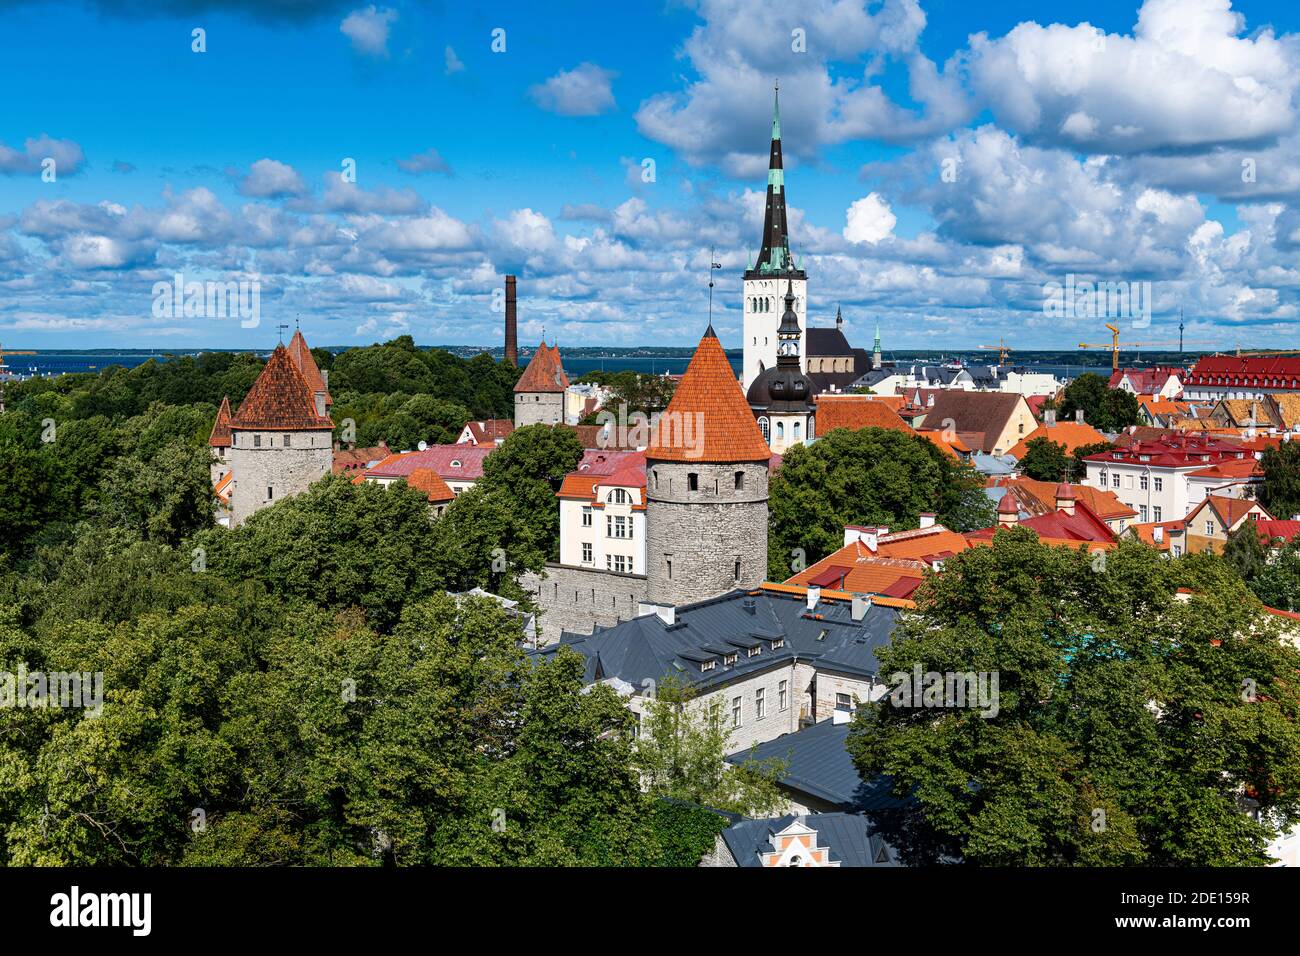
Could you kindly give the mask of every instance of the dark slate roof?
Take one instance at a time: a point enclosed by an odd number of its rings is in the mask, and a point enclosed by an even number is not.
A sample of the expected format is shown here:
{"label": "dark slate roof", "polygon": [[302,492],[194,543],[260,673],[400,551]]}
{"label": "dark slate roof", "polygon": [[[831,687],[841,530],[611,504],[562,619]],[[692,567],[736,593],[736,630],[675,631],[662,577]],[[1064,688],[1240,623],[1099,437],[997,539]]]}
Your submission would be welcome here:
{"label": "dark slate roof", "polygon": [[763,760],[774,759],[786,762],[786,770],[780,782],[788,788],[840,806],[844,809],[860,812],[901,807],[906,802],[890,795],[890,779],[881,776],[865,783],[860,777],[846,746],[850,724],[825,720],[794,733],[788,734],[725,758],[731,763],[740,764],[750,759]]}
{"label": "dark slate roof", "polygon": [[[671,674],[705,691],[797,658],[820,668],[861,677],[875,677],[879,671],[874,651],[888,643],[899,614],[897,609],[872,604],[862,621],[853,622],[848,601],[821,601],[813,616],[808,614],[804,596],[765,591],[749,592],[739,589],[708,600],[676,607],[675,623],[669,626],[654,612],[582,635],[563,633],[558,643],[529,652],[542,659],[552,656],[560,646],[568,646],[586,658],[585,678],[588,682],[617,678],[640,690],[646,681],[659,681]],[[758,638],[762,648],[759,654],[749,658],[744,649]],[[735,664],[724,664],[722,654],[734,650],[738,653]],[[701,671],[701,661],[717,661],[711,670]],[[783,639],[784,647],[772,648],[773,639]],[[752,600],[752,611],[746,608],[746,600]]]}
{"label": "dark slate roof", "polygon": [[808,327],[806,334],[805,352],[809,356],[845,356],[855,354],[841,329],[834,328]]}
{"label": "dark slate roof", "polygon": [[[788,815],[773,819],[744,820],[724,830],[721,836],[740,867],[761,867],[760,854],[771,850],[770,837],[790,825],[796,819],[818,833],[818,845],[830,848],[830,859],[839,861],[842,867],[898,866],[883,839],[872,833],[869,820],[861,815],[846,813],[828,813],[800,816]],[[877,862],[883,853],[890,862]]]}

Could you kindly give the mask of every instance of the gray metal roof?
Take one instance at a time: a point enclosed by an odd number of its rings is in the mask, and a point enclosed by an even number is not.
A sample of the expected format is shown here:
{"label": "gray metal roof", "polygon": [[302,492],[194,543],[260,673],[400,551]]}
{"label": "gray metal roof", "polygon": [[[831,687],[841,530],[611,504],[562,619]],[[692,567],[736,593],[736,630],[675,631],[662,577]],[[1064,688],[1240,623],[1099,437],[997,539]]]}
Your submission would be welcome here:
{"label": "gray metal roof", "polygon": [[778,759],[786,762],[786,770],[780,782],[788,788],[840,806],[844,809],[862,812],[903,806],[905,801],[890,795],[890,780],[882,776],[863,782],[846,748],[850,723],[835,725],[832,720],[825,720],[792,734],[788,734],[727,757],[728,762],[739,765],[752,758],[759,760]]}
{"label": "gray metal roof", "polygon": [[740,867],[761,867],[760,853],[771,851],[770,836],[788,827],[796,819],[818,833],[818,845],[829,848],[831,860],[839,860],[841,867],[898,866],[893,853],[882,839],[873,833],[868,819],[858,814],[842,813],[828,813],[801,816],[789,815],[773,819],[743,820],[724,830],[721,836]]}
{"label": "gray metal roof", "polygon": [[[528,653],[546,659],[566,645],[585,657],[588,682],[618,677],[638,689],[672,674],[700,689],[709,689],[796,659],[812,662],[816,667],[860,677],[876,677],[879,669],[874,650],[888,643],[898,617],[898,609],[871,605],[862,621],[853,622],[848,601],[822,601],[811,614],[802,595],[736,590],[709,600],[677,607],[673,626],[653,613],[581,635],[564,632],[557,643]],[[752,656],[732,642],[758,639],[759,654]],[[735,663],[726,664],[724,654],[736,654]],[[712,659],[714,667],[702,671],[701,664]]]}

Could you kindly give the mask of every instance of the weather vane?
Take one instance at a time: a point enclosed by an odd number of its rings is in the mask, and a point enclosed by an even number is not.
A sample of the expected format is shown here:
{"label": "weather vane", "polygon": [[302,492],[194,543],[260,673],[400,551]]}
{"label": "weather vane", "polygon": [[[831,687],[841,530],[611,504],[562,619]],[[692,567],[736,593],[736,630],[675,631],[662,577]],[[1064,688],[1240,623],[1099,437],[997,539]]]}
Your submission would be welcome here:
{"label": "weather vane", "polygon": [[280,324],[276,326],[279,331],[279,339],[281,346],[283,343],[283,332],[290,327],[286,324]]}
{"label": "weather vane", "polygon": [[709,290],[709,323],[711,327],[712,313],[712,305],[714,281],[711,273],[715,270],[720,270],[723,266],[714,259],[715,253],[715,249],[711,246],[709,260],[709,280],[708,284]]}

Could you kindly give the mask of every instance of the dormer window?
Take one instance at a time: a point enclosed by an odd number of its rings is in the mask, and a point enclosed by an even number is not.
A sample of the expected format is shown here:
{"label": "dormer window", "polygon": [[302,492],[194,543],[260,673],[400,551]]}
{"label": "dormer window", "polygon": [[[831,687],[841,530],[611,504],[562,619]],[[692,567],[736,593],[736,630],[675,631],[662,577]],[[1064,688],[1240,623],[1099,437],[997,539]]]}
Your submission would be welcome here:
{"label": "dormer window", "polygon": [[455,468],[459,468],[463,465],[460,460],[452,460],[450,463],[450,467]]}
{"label": "dormer window", "polygon": [[700,669],[702,672],[714,670],[716,661],[712,660],[702,661],[700,665]]}
{"label": "dormer window", "polygon": [[772,650],[781,649],[784,645],[784,638],[778,638],[771,641],[770,646]]}
{"label": "dormer window", "polygon": [[725,665],[733,665],[737,663],[738,657],[738,653],[731,653],[724,656],[723,660]]}
{"label": "dormer window", "polygon": [[761,646],[755,646],[747,649],[747,657],[753,657],[759,655],[761,652]]}

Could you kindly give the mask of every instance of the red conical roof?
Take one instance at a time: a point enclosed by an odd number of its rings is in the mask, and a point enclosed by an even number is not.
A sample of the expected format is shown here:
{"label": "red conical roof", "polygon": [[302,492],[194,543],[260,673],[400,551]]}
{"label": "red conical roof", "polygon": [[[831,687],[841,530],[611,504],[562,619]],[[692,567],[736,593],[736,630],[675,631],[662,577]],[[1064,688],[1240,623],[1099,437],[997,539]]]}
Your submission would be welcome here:
{"label": "red conical roof", "polygon": [[1019,515],[1019,507],[1015,497],[1011,491],[1007,491],[1002,498],[997,507],[997,514],[1002,514]]}
{"label": "red conical roof", "polygon": [[1055,499],[1060,500],[1066,499],[1075,500],[1076,496],[1070,484],[1063,482],[1056,487],[1055,494]]}
{"label": "red conical roof", "polygon": [[298,368],[284,345],[279,344],[240,406],[231,423],[232,428],[240,430],[304,430],[333,429],[330,417],[317,415],[314,398],[314,391]]}
{"label": "red conical roof", "polygon": [[701,340],[684,375],[653,433],[653,443],[645,452],[646,458],[669,461],[722,463],[768,461],[771,454],[722,347],[711,326]]}
{"label": "red conical roof", "polygon": [[514,392],[543,393],[565,392],[569,384],[563,371],[560,354],[557,347],[550,347],[543,341],[533,355],[523,374],[514,388]]}
{"label": "red conical roof", "polygon": [[287,348],[290,356],[313,392],[320,391],[325,393],[327,407],[333,404],[324,380],[313,358],[309,347],[300,330],[296,330]]}
{"label": "red conical roof", "polygon": [[228,447],[232,444],[231,435],[231,422],[232,416],[228,397],[223,397],[209,440],[210,447]]}

